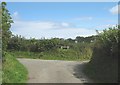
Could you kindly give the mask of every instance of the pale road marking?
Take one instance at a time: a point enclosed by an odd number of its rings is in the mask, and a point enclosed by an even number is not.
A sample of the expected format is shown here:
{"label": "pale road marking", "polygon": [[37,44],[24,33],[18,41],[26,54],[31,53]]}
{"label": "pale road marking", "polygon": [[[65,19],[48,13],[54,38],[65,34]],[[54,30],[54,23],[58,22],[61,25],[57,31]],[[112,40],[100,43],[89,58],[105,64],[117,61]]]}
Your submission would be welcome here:
{"label": "pale road marking", "polygon": [[[48,60],[32,59],[18,59],[28,70],[29,74],[28,83],[84,83],[88,82],[90,83],[89,79],[85,77],[85,75],[81,72],[83,64],[89,62],[87,61],[83,61],[85,62],[79,61],[80,62],[76,61],[70,61],[54,60]],[[79,66],[79,68],[77,68],[75,67]],[[78,69],[78,71],[76,70]]]}

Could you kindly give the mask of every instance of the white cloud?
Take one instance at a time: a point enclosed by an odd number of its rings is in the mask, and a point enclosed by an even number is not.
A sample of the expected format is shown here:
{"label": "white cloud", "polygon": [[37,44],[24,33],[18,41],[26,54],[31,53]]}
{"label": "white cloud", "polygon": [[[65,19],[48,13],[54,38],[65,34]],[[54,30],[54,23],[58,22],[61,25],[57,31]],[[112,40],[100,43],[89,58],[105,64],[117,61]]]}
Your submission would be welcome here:
{"label": "white cloud", "polygon": [[16,10],[12,15],[13,20],[18,20],[19,18],[19,14]]}
{"label": "white cloud", "polygon": [[109,29],[111,26],[112,28],[117,26],[114,24],[107,24],[105,25],[101,25],[94,27],[100,30],[98,31],[103,31],[105,29]]}
{"label": "white cloud", "polygon": [[69,27],[70,26],[69,23],[64,22],[60,24],[64,27]]}
{"label": "white cloud", "polygon": [[63,38],[75,38],[77,36],[87,36],[94,35],[96,34],[95,30],[93,30],[82,28],[69,27],[69,24],[64,22],[65,23],[61,22],[63,23],[48,22],[34,21],[15,21],[13,25],[12,26],[11,30],[13,33],[14,34],[22,35],[23,36],[27,38],[33,37],[38,39],[43,37],[48,38],[56,37]]}
{"label": "white cloud", "polygon": [[14,16],[18,16],[18,12],[17,11],[13,13]]}
{"label": "white cloud", "polygon": [[52,22],[48,22],[34,21],[14,21],[14,23],[12,25],[12,30],[17,32],[21,31],[22,32],[35,32],[39,30],[47,30],[51,29],[56,28],[56,24]]}
{"label": "white cloud", "polygon": [[86,20],[84,21],[88,20],[92,20],[94,18],[92,17],[78,17],[80,18],[75,18],[75,20]]}
{"label": "white cloud", "polygon": [[119,13],[120,15],[120,5],[117,5],[113,7],[109,10],[112,14],[118,14]]}
{"label": "white cloud", "polygon": [[[101,25],[94,28],[98,28],[97,29],[99,32],[99,33],[103,32],[103,30],[107,29],[108,30],[110,28],[116,27],[116,25],[114,24],[108,24],[104,25]],[[98,29],[99,29],[100,30],[98,30]]]}

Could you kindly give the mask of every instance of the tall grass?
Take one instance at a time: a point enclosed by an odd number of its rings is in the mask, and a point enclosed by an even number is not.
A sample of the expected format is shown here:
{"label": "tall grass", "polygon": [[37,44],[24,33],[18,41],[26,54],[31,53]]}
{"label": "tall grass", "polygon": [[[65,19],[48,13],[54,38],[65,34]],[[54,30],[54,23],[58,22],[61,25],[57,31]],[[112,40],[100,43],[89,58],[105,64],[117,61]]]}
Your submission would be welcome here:
{"label": "tall grass", "polygon": [[20,58],[26,58],[39,59],[54,60],[79,60],[77,61],[82,60],[89,60],[91,58],[92,50],[89,48],[85,48],[83,52],[78,51],[80,50],[68,49],[58,49],[45,52],[39,52],[41,53],[35,52],[26,52],[22,51],[24,52],[20,51],[16,51],[8,52],[15,57]]}
{"label": "tall grass", "polygon": [[19,61],[15,59],[17,58],[15,58],[9,54],[7,53],[5,57],[5,60],[3,64],[3,73],[2,77],[3,75],[2,82],[3,83],[25,83],[27,81],[27,77],[28,73],[26,68],[20,63],[19,62]]}

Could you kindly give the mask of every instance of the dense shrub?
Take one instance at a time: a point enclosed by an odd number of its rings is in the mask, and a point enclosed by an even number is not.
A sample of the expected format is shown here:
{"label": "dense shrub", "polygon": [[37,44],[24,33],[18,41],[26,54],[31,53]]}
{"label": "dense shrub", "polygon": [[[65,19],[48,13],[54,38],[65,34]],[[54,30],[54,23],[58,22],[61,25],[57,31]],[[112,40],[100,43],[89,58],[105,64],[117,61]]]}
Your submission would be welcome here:
{"label": "dense shrub", "polygon": [[[118,46],[119,40],[118,33],[119,29],[115,28],[109,28],[109,30],[105,30],[101,33],[100,33],[98,38],[94,46],[93,52],[93,56],[91,61],[92,63],[92,61],[95,62],[98,60],[99,60],[98,58],[102,59],[100,58],[104,57],[102,58],[107,58],[111,59],[109,58],[113,59],[112,58],[117,60],[118,56]],[[95,60],[96,58],[97,60]]]}
{"label": "dense shrub", "polygon": [[[99,82],[117,82],[118,80],[117,81],[118,77],[118,52],[119,54],[118,50],[119,38],[120,36],[119,31],[120,33],[119,27],[117,28],[113,27],[115,28],[110,28],[107,30],[105,30],[101,33],[99,33],[99,36],[96,41],[94,45],[93,52],[93,54],[91,60],[86,68],[86,69],[90,71],[89,76],[95,80],[97,80]],[[93,76],[90,75],[94,74],[93,75]]]}

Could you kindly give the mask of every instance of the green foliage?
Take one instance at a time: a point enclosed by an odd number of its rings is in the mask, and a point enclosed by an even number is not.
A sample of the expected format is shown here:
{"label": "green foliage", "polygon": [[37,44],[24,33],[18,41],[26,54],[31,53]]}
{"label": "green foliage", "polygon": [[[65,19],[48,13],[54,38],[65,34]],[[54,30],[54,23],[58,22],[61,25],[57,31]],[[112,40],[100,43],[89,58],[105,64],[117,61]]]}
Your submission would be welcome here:
{"label": "green foliage", "polygon": [[[44,52],[32,52],[18,51],[14,51],[8,52],[15,57],[20,58],[25,58],[40,59],[45,59],[50,60],[48,59],[52,60],[50,59],[55,60],[89,60],[91,58],[92,50],[89,46],[89,48],[87,47],[84,49],[83,50],[81,53],[78,49],[78,51],[71,48],[72,49],[59,49],[59,48],[55,50],[52,50]],[[81,49],[79,50],[82,50],[82,46],[81,44]]]}
{"label": "green foliage", "polygon": [[2,10],[2,15],[1,19],[2,17],[2,22],[0,24],[2,27],[2,48],[3,52],[6,51],[7,45],[10,37],[12,33],[11,32],[9,28],[11,27],[11,23],[13,23],[12,19],[9,12],[6,7],[7,4],[4,2],[3,1],[0,5]]}
{"label": "green foliage", "polygon": [[18,36],[12,36],[12,37],[9,42],[8,44],[8,48],[6,49],[13,50],[22,51],[37,52],[41,52],[46,51],[53,50],[58,47],[59,40],[57,39],[53,39],[47,40],[49,39],[42,39],[44,40],[40,39],[42,40],[32,39],[25,39],[24,37]]}
{"label": "green foliage", "polygon": [[6,60],[3,64],[3,72],[2,83],[25,83],[26,82],[28,78],[27,77],[28,73],[25,67],[20,63],[19,62],[19,61],[14,58],[14,57],[7,53],[5,56]]}
{"label": "green foliage", "polygon": [[[84,40],[84,41],[85,42],[81,42],[75,43],[75,40],[71,39],[61,39],[57,38],[47,39],[25,39],[24,37],[18,36],[12,36],[8,44],[8,48],[7,49],[12,52],[18,55],[15,56],[20,57],[32,58],[49,59],[57,59],[68,60],[66,59],[71,60],[87,60],[91,58],[92,52],[92,46],[93,42],[89,42],[92,40],[86,41],[88,40],[85,40],[86,39],[88,38],[84,38]],[[61,46],[68,46],[71,48],[67,49],[61,49]],[[95,36],[90,36],[93,38],[95,38]],[[15,51],[20,51],[18,52]],[[19,55],[21,56],[18,56]]]}
{"label": "green foliage", "polygon": [[109,28],[108,30],[104,30],[101,34],[100,32],[99,35],[94,45],[93,52],[93,54],[91,60],[85,68],[85,72],[89,77],[97,82],[109,83],[113,82],[111,83],[116,83],[118,78],[118,56],[120,52],[118,52],[118,47],[120,35],[119,32],[120,32],[119,28],[113,27],[115,28]]}
{"label": "green foliage", "polygon": [[96,37],[99,37],[97,36],[93,36],[83,37],[77,36],[75,40],[77,40],[79,42],[84,42],[82,43],[87,42],[89,43],[95,41]]}
{"label": "green foliage", "polygon": [[[1,2],[0,5],[0,41],[1,39],[0,43],[0,47],[2,48],[2,57],[4,58],[2,58],[4,61],[2,65],[3,65],[2,70],[3,71],[2,74],[2,83],[22,83],[26,82],[27,78],[27,71],[25,67],[21,64],[13,57],[6,52],[7,51],[7,47],[9,42],[9,40],[12,34],[10,30],[11,24],[12,22],[13,24],[13,21],[9,12],[6,7],[7,4],[5,2]],[[1,45],[2,42],[2,46]],[[1,53],[1,50],[0,51]]]}
{"label": "green foliage", "polygon": [[16,35],[18,36],[12,36],[9,41],[7,49],[10,50],[22,51],[37,52],[44,52],[52,50],[56,50],[56,49],[61,47],[62,46],[70,46],[70,48],[75,47],[75,43],[76,45],[75,41],[77,40],[80,45],[81,43],[85,44],[83,43],[88,43],[88,44],[92,42],[90,41],[95,41],[96,36],[84,37],[86,38],[82,37],[83,38],[85,39],[83,41],[82,39],[80,43],[79,41],[81,40],[77,39],[62,39],[58,38],[46,39],[33,39],[35,38],[31,39],[33,38],[29,39],[26,39],[23,37]]}
{"label": "green foliage", "polygon": [[92,52],[93,43],[78,43],[74,45],[73,50],[74,50],[76,51],[76,55],[80,56],[82,60],[87,59],[89,60],[90,58],[91,60]]}
{"label": "green foliage", "polygon": [[[109,28],[109,30],[104,30],[102,34],[101,32],[99,35],[99,37],[98,37],[93,50],[93,61],[94,59],[94,57],[102,58],[102,57],[105,58],[112,58],[117,59],[118,57],[118,52],[119,54],[118,49],[119,38],[118,33],[120,30],[117,29],[119,28]],[[98,62],[96,60],[95,61]],[[98,58],[95,58],[96,59]]]}

